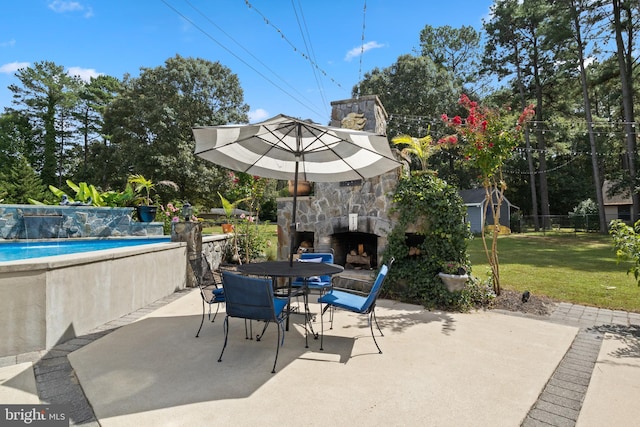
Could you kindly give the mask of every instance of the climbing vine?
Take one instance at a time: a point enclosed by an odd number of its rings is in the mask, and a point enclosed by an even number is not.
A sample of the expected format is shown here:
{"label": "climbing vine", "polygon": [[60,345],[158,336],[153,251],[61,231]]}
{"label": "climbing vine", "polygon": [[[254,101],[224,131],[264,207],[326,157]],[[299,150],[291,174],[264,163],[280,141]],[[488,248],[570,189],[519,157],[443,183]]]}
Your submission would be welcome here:
{"label": "climbing vine", "polygon": [[393,197],[394,212],[397,216],[397,224],[389,235],[385,258],[393,256],[396,260],[389,276],[390,291],[395,297],[408,301],[421,303],[427,307],[454,308],[469,304],[470,298],[465,292],[451,293],[445,288],[437,275],[447,262],[458,262],[470,269],[467,251],[467,239],[471,238],[469,227],[465,219],[466,209],[457,189],[430,172],[417,171],[400,180]]}

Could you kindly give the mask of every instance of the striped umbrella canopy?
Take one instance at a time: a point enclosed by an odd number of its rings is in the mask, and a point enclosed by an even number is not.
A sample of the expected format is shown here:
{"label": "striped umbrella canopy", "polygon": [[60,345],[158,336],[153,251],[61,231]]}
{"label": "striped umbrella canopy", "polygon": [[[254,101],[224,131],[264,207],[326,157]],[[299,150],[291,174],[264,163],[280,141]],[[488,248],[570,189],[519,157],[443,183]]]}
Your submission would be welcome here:
{"label": "striped umbrella canopy", "polygon": [[196,143],[195,154],[214,163],[236,171],[240,171],[257,176],[287,180],[299,179],[315,182],[336,182],[363,179],[379,175],[399,166],[391,152],[386,136],[344,128],[328,127],[283,115],[279,115],[260,123],[244,125],[231,125],[204,127],[194,127],[193,132]]}
{"label": "striped umbrella canopy", "polygon": [[[214,163],[232,170],[244,172],[252,175],[285,180],[294,180],[295,190],[299,180],[318,182],[336,182],[370,178],[391,170],[401,165],[393,156],[386,136],[357,130],[325,126],[284,115],[280,115],[256,124],[194,127],[193,132],[196,143],[195,154]],[[293,193],[293,206],[292,225],[295,225],[297,194]]]}

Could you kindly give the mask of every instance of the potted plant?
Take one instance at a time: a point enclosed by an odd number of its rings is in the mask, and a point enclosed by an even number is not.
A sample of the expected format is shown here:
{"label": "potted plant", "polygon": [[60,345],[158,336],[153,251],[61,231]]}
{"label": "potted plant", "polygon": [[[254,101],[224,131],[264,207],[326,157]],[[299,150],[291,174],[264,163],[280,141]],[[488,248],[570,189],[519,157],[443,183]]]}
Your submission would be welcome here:
{"label": "potted plant", "polygon": [[450,292],[459,291],[463,289],[469,277],[466,266],[456,261],[447,261],[442,267],[442,271],[437,274]]}
{"label": "potted plant", "polygon": [[222,224],[222,229],[224,233],[230,233],[234,231],[234,227],[233,220],[235,211],[238,204],[244,201],[248,200],[248,198],[240,199],[235,202],[231,202],[223,196],[218,192],[226,218],[226,222]]}
{"label": "potted plant", "polygon": [[158,207],[154,205],[151,196],[157,185],[163,185],[168,186],[178,191],[178,186],[174,182],[166,180],[160,181],[156,184],[151,180],[146,178],[140,174],[136,174],[129,176],[128,181],[129,184],[133,185],[133,189],[136,195],[135,199],[138,204],[136,207],[138,218],[141,222],[150,222],[154,220]]}

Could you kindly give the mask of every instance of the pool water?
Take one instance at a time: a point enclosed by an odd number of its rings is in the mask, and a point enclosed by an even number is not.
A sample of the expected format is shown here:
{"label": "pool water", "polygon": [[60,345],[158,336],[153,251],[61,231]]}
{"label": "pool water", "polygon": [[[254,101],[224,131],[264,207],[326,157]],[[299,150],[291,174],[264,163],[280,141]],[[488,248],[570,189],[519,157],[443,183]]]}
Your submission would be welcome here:
{"label": "pool water", "polygon": [[133,246],[156,243],[170,242],[170,237],[147,238],[98,239],[67,240],[41,241],[13,241],[5,243],[0,243],[0,262],[37,258],[41,257],[72,254],[76,253]]}

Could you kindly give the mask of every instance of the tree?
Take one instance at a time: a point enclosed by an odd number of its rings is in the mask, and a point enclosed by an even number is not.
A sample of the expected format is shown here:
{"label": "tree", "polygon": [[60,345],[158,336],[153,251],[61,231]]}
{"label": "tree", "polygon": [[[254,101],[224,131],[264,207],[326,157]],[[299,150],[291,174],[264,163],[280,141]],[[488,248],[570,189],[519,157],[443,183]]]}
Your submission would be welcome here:
{"label": "tree", "polygon": [[17,204],[29,204],[29,199],[40,200],[44,200],[48,195],[45,187],[37,174],[29,164],[25,157],[20,156],[9,169],[0,170],[0,199],[4,199],[2,203]]}
{"label": "tree", "polygon": [[433,27],[427,24],[420,33],[421,55],[430,58],[438,66],[446,70],[463,84],[473,81],[477,78],[478,72],[480,45],[480,34],[472,26],[463,26],[459,28],[453,28],[449,26]]}
{"label": "tree", "polygon": [[[524,91],[526,83],[524,75],[523,54],[524,49],[523,40],[519,32],[520,21],[518,11],[520,3],[514,0],[496,2],[492,7],[492,19],[484,23],[484,29],[488,36],[488,41],[485,45],[485,54],[483,58],[483,64],[488,71],[493,71],[500,79],[515,73],[515,84],[519,95],[521,109],[526,107],[528,94]],[[539,230],[538,205],[533,151],[531,147],[530,134],[527,126],[524,133],[525,151],[527,161],[531,207],[530,211],[533,215],[534,229]]]}
{"label": "tree", "polygon": [[31,129],[27,117],[15,111],[0,115],[0,165],[3,165],[3,169],[9,169],[21,156],[25,156],[30,152],[33,145],[33,139]]}
{"label": "tree", "polygon": [[634,50],[634,42],[637,25],[633,18],[638,12],[640,6],[637,1],[629,0],[611,0],[613,11],[612,23],[614,32],[621,87],[623,114],[624,112],[627,169],[629,174],[630,192],[633,203],[631,215],[634,222],[640,218],[640,198],[636,164],[637,148],[636,140],[637,136],[635,129],[633,70],[635,65]]}
{"label": "tree", "polygon": [[532,117],[535,113],[531,104],[522,113],[517,121],[517,125],[513,126],[512,118],[501,114],[498,110],[482,107],[463,94],[460,98],[460,104],[464,107],[468,114],[465,120],[459,116],[450,118],[444,113],[442,117],[443,121],[455,131],[457,135],[446,137],[438,142],[455,146],[460,142],[466,159],[481,172],[482,184],[485,190],[485,203],[487,211],[491,210],[493,225],[490,230],[492,237],[492,243],[490,249],[486,241],[486,230],[481,231],[485,252],[491,269],[493,286],[496,295],[500,295],[501,291],[497,245],[500,229],[500,211],[507,185],[504,179],[502,168],[506,160],[512,156],[513,150],[521,139],[522,125]]}
{"label": "tree", "polygon": [[377,68],[366,74],[358,87],[354,87],[353,94],[370,95],[378,95],[385,108],[392,116],[387,129],[387,134],[392,137],[403,134],[416,135],[424,135],[429,125],[429,120],[404,121],[396,121],[393,116],[416,116],[437,117],[439,112],[455,104],[460,87],[456,87],[453,79],[449,72],[438,68],[432,60],[424,56],[401,55],[393,65],[382,70]]}
{"label": "tree", "polygon": [[90,166],[89,161],[91,143],[107,144],[107,135],[103,135],[104,117],[106,109],[121,90],[121,83],[116,77],[101,75],[95,78],[93,76],[88,83],[82,84],[79,90],[78,97],[79,102],[75,116],[79,124],[77,129],[82,139],[82,143],[80,157],[81,168],[74,173],[74,177],[80,181],[84,181],[88,179]]}
{"label": "tree", "polygon": [[33,152],[26,153],[45,184],[61,184],[62,156],[65,150],[64,134],[70,130],[66,126],[68,114],[72,106],[75,84],[74,79],[66,74],[63,67],[47,61],[37,63],[32,67],[23,68],[16,72],[16,77],[20,80],[22,87],[10,84],[9,88],[13,95],[12,103],[18,111],[27,118],[33,131],[34,141]]}
{"label": "tree", "polygon": [[102,154],[109,167],[105,174],[108,182],[114,183],[133,173],[141,174],[154,181],[171,180],[180,187],[180,193],[164,193],[163,200],[170,196],[196,203],[217,204],[216,190],[225,185],[221,169],[204,160],[195,157],[192,127],[198,125],[216,125],[247,122],[248,106],[243,103],[243,93],[236,75],[219,63],[196,58],[184,58],[177,55],[165,61],[164,66],[153,68],[142,68],[139,78],[124,77],[122,93],[113,102],[106,112],[104,134],[110,135],[110,147]]}
{"label": "tree", "polygon": [[555,3],[559,8],[559,13],[552,15],[556,18],[554,34],[561,34],[557,39],[556,46],[563,47],[562,58],[568,58],[567,62],[570,69],[578,68],[579,72],[583,109],[589,138],[592,166],[592,173],[599,217],[599,229],[606,234],[607,227],[602,190],[603,181],[600,177],[600,171],[593,123],[594,119],[591,104],[585,54],[590,35],[588,30],[595,19],[589,12],[590,0],[560,0]]}

